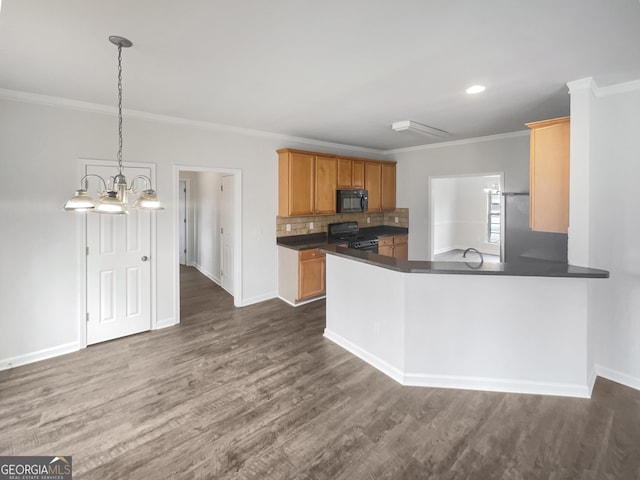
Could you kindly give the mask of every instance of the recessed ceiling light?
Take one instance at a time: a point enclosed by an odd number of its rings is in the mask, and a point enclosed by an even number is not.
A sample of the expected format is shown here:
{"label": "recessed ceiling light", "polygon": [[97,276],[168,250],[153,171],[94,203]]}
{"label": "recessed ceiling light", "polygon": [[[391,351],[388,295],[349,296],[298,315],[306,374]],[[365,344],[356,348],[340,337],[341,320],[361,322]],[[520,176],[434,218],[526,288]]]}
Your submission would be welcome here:
{"label": "recessed ceiling light", "polygon": [[474,85],[466,89],[466,93],[471,94],[476,94],[485,91],[486,87],[482,85]]}

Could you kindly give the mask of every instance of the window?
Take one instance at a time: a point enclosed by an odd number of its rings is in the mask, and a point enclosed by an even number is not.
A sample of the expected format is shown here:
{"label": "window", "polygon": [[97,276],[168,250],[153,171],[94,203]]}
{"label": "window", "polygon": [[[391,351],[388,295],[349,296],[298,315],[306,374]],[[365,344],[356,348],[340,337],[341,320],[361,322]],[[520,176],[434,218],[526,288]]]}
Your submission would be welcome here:
{"label": "window", "polygon": [[488,207],[487,242],[493,244],[500,244],[501,230],[501,192],[490,191],[487,193],[488,201]]}

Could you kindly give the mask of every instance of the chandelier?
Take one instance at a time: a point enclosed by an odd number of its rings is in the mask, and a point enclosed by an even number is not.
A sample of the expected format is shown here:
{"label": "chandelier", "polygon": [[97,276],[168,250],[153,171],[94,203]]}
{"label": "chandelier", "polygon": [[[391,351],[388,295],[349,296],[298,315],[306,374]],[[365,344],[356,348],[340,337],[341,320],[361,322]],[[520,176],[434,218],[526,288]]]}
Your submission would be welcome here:
{"label": "chandelier", "polygon": [[[117,156],[118,167],[118,173],[106,180],[97,174],[86,174],[80,181],[80,187],[66,203],[64,208],[68,211],[83,212],[91,211],[110,214],[127,214],[127,202],[129,193],[138,196],[132,208],[148,210],[161,210],[165,208],[158,199],[149,177],[142,175],[135,176],[129,185],[123,173],[122,152],[122,48],[128,48],[132,46],[132,42],[125,38],[117,36],[110,36],[109,41],[118,47],[118,132],[119,144]],[[94,200],[88,193],[89,178],[98,178],[99,184],[97,190],[98,200]],[[135,185],[142,185],[143,189],[137,189]]]}

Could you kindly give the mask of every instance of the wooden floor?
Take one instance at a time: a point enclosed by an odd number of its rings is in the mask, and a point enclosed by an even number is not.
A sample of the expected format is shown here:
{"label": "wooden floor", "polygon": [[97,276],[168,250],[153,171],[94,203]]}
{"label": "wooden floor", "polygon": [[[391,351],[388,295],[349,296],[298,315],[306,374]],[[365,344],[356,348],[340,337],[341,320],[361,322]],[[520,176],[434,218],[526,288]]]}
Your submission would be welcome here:
{"label": "wooden floor", "polygon": [[182,325],[92,346],[82,351],[0,373],[0,455],[73,455],[74,479],[166,479],[171,478],[304,479],[640,479],[640,392],[598,378],[592,400],[544,396],[403,387],[324,338],[324,301],[315,302],[295,309],[276,299],[235,310],[231,297],[190,267],[182,269]]}

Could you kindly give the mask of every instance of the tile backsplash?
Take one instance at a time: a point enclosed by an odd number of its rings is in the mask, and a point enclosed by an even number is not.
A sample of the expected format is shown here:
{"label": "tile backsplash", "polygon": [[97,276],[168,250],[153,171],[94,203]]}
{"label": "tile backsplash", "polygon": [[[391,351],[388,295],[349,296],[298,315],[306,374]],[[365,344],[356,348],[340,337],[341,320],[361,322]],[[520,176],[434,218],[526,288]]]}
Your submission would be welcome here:
{"label": "tile backsplash", "polygon": [[[328,232],[328,224],[333,223],[349,221],[357,221],[360,228],[387,225],[409,228],[409,213],[408,208],[400,208],[393,211],[387,212],[374,212],[348,213],[329,215],[308,216],[294,217],[276,217],[276,234],[278,237],[316,233]],[[290,231],[287,231],[287,225],[290,225]],[[396,217],[398,218],[398,223],[394,222]],[[313,223],[313,228],[310,227],[310,223]],[[370,222],[366,223],[368,217]]]}

